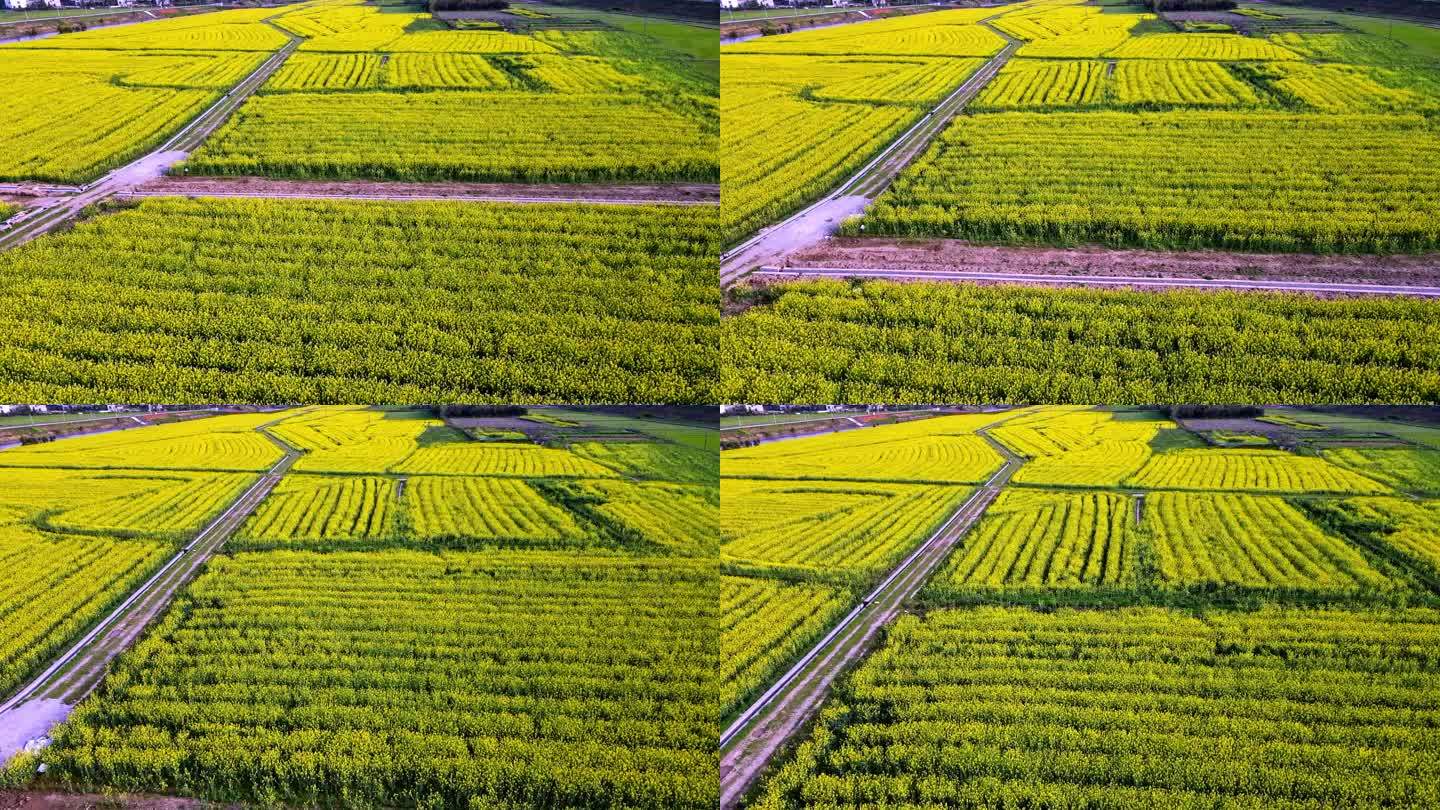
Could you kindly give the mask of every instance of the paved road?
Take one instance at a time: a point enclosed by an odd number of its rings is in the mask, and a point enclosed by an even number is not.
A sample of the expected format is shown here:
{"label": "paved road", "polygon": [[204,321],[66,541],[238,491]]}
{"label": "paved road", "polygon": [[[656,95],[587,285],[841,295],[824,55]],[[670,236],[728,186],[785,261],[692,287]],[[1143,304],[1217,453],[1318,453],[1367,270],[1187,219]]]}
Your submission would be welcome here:
{"label": "paved road", "polygon": [[0,232],[0,249],[8,249],[25,243],[78,216],[85,208],[163,176],[170,168],[184,159],[211,134],[276,71],[302,40],[289,32],[284,32],[290,40],[285,46],[273,54],[252,73],[155,150],[81,188],[79,192],[61,198],[52,205],[38,209],[20,222]]}
{"label": "paved road", "polygon": [[876,157],[817,202],[777,224],[769,227],[722,255],[721,286],[732,285],[754,268],[798,250],[818,243],[835,232],[845,218],[862,213],[870,204],[930,143],[964,107],[1000,70],[1022,43],[991,26],[992,31],[1006,40],[1004,48],[968,78],[928,114],[894,141]]}
{"label": "paved road", "polygon": [[722,286],[732,284],[753,268],[819,242],[836,231],[845,218],[862,213],[872,201],[864,196],[831,196],[817,202],[761,233],[722,257],[721,274]]}
{"label": "paved road", "polygon": [[0,764],[6,761],[30,739],[46,734],[67,716],[70,710],[99,685],[111,660],[130,646],[142,632],[170,603],[181,588],[230,537],[277,484],[301,453],[285,444],[262,427],[258,429],[286,452],[283,458],[256,481],[123,602],[59,658],[0,705],[0,728],[23,728],[23,733],[0,736]]}
{"label": "paved road", "polygon": [[1023,461],[983,431],[979,432],[1006,460],[1003,466],[956,511],[933,536],[887,576],[871,593],[721,734],[721,810],[736,808],[775,755],[818,712],[834,681],[847,666],[863,657],[877,638],[880,630],[897,616],[906,602],[918,591],[966,533],[977,522]]}
{"label": "paved road", "polygon": [[890,268],[780,267],[766,266],[756,271],[755,275],[791,278],[812,277],[984,282],[1111,287],[1139,287],[1250,290],[1323,294],[1360,294],[1393,296],[1440,297],[1440,287],[1362,283],[1337,283],[1184,277],[1061,275],[1020,272],[1012,273],[971,271],[904,270]]}

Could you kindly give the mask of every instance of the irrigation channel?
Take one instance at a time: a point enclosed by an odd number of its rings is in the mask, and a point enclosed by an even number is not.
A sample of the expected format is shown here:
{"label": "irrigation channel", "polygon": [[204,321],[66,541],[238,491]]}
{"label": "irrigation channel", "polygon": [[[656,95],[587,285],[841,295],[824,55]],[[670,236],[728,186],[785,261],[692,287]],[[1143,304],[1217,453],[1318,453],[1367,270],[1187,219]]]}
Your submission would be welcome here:
{"label": "irrigation channel", "polygon": [[302,453],[267,430],[277,419],[255,428],[284,451],[285,455],[194,536],[151,577],[69,649],[0,705],[0,766],[33,741],[44,737],[69,715],[70,711],[99,685],[110,661],[135,642],[148,624],[161,614],[180,590],[225,543],[273,489]]}
{"label": "irrigation channel", "polygon": [[988,435],[988,429],[1020,412],[976,431],[1006,460],[1000,469],[975,491],[931,536],[895,568],[842,619],[721,733],[721,810],[735,809],[779,751],[819,710],[835,680],[852,665],[863,658],[876,640],[882,628],[893,621],[984,513],[1025,460]]}

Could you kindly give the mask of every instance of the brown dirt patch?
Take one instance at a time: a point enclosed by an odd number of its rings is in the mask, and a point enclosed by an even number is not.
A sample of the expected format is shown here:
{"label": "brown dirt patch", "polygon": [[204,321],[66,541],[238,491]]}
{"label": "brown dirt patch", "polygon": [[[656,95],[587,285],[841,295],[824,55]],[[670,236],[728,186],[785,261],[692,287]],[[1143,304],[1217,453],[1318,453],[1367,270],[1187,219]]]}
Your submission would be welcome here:
{"label": "brown dirt patch", "polygon": [[906,240],[883,238],[846,238],[836,237],[788,256],[785,267],[846,267],[925,271],[955,271],[1188,278],[1431,285],[1440,284],[1440,254],[1389,256],[1344,256],[1301,254],[1259,254],[1217,251],[1194,251],[1182,252],[1110,249],[1098,247],[1068,248],[977,246],[956,240]]}
{"label": "brown dirt patch", "polygon": [[664,184],[618,185],[470,183],[456,182],[403,183],[399,182],[322,180],[287,180],[256,177],[213,177],[177,176],[160,178],[146,183],[136,190],[141,193],[185,194],[201,196],[212,194],[257,196],[378,197],[398,199],[441,197],[457,199],[507,197],[523,198],[550,197],[578,200],[613,200],[669,202],[719,202],[719,188],[713,184]]}
{"label": "brown dirt patch", "polygon": [[241,805],[224,805],[192,799],[142,794],[132,794],[118,793],[111,795],[67,793],[52,791],[0,791],[0,810],[112,810],[117,807],[129,810],[199,810],[203,808],[239,808]]}

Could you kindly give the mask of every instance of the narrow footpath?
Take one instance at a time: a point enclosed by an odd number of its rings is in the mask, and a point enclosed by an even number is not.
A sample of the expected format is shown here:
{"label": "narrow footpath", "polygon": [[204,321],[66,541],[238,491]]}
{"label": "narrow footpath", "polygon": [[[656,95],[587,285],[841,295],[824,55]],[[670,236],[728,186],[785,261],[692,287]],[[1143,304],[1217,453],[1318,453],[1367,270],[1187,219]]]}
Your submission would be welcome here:
{"label": "narrow footpath", "polygon": [[45,736],[68,716],[71,710],[100,684],[110,662],[137,640],[146,627],[167,608],[179,591],[226,542],[273,489],[302,453],[285,443],[267,429],[274,421],[256,428],[284,451],[285,456],[251,485],[131,595],[68,650],[0,705],[0,764],[7,762],[31,741]]}
{"label": "narrow footpath", "polygon": [[735,809],[784,746],[819,710],[837,677],[868,654],[883,627],[891,623],[980,518],[1025,460],[991,437],[984,427],[976,432],[1006,459],[1002,467],[983,485],[975,491],[927,541],[911,554],[824,637],[733,722],[721,735],[721,810]]}

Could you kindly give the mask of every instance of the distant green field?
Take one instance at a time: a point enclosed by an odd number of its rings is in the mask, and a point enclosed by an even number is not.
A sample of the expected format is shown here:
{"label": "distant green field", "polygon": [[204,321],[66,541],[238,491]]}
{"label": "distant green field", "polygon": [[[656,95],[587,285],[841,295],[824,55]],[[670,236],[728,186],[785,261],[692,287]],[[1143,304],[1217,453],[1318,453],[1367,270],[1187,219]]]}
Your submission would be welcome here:
{"label": "distant green field", "polygon": [[559,409],[545,409],[543,413],[562,419],[572,421],[584,426],[592,426],[603,430],[634,431],[704,450],[719,450],[719,431],[693,424],[632,417],[609,413],[574,411]]}
{"label": "distant green field", "polygon": [[1335,429],[1358,433],[1384,433],[1403,440],[1430,447],[1440,449],[1440,428],[1428,427],[1404,422],[1340,414],[1298,410],[1294,411],[1287,410],[1282,413],[1303,422],[1316,424]]}
{"label": "distant green field", "polygon": [[85,413],[73,413],[69,414],[47,414],[13,415],[0,416],[0,427],[20,426],[38,423],[42,424],[46,423],[80,421],[90,419],[104,418],[108,416],[123,416],[124,414]]}
{"label": "distant green field", "polygon": [[832,14],[846,11],[848,9],[824,8],[775,8],[773,9],[753,9],[727,10],[722,13],[722,22],[746,21],[758,19],[811,16],[823,14]]}
{"label": "distant green field", "polygon": [[721,428],[735,428],[759,425],[774,424],[796,423],[810,421],[820,421],[843,417],[851,414],[862,413],[860,410],[849,412],[823,413],[777,413],[721,417]]}

